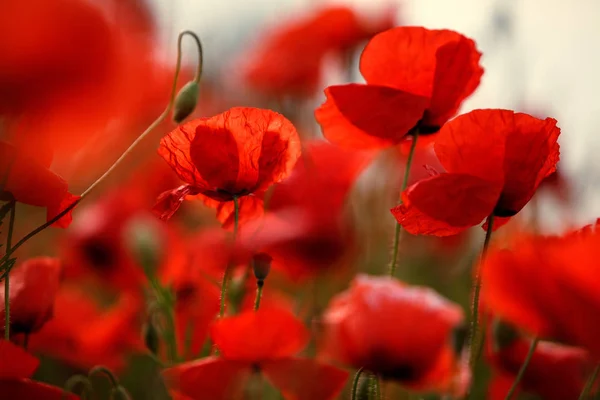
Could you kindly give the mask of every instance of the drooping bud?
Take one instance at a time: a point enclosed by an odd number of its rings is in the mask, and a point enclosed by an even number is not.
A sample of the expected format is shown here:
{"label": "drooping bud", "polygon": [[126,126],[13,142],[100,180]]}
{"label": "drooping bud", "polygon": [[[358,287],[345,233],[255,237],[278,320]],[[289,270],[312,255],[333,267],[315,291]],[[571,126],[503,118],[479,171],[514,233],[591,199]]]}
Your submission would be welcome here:
{"label": "drooping bud", "polygon": [[159,222],[149,216],[145,216],[132,219],[128,224],[124,232],[125,236],[125,240],[133,257],[142,267],[147,276],[152,276],[162,262],[164,250],[164,241],[163,232]]}
{"label": "drooping bud", "polygon": [[195,110],[198,101],[199,85],[195,80],[187,83],[182,87],[176,96],[173,111],[173,121],[179,124]]}
{"label": "drooping bud", "polygon": [[272,257],[265,253],[259,253],[253,256],[252,265],[254,274],[258,282],[259,281],[264,281],[267,277],[270,271],[272,259]]}

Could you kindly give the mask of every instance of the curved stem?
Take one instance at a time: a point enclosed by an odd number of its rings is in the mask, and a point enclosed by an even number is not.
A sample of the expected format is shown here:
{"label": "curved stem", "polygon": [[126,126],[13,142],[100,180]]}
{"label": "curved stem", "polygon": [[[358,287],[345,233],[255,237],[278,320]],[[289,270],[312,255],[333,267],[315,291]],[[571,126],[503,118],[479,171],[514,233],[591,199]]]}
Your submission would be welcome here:
{"label": "curved stem", "polygon": [[534,338],[529,348],[529,350],[525,359],[514,381],[505,398],[505,400],[510,400],[516,390],[519,383],[522,379],[527,368],[532,358],[536,348],[539,341],[539,338]]}
{"label": "curved stem", "polygon": [[586,382],[584,387],[578,399],[581,400],[586,400],[595,382],[599,372],[600,372],[600,364],[598,364],[593,371]]}
{"label": "curved stem", "polygon": [[115,388],[119,386],[119,382],[111,370],[104,366],[95,366],[90,370],[88,374],[88,378],[90,378],[95,375],[103,374],[104,375],[109,379],[113,388]]}
{"label": "curved stem", "polygon": [[470,342],[470,364],[472,368],[479,357],[480,350],[482,346],[479,345],[479,341],[484,339],[479,336],[480,330],[478,325],[479,311],[479,302],[482,282],[481,281],[481,263],[485,258],[492,235],[493,229],[494,216],[490,215],[488,218],[488,224],[485,237],[479,264],[476,266],[473,299],[472,303],[471,326],[469,338]]}
{"label": "curved stem", "polygon": [[182,54],[181,45],[183,36],[189,35],[195,40],[198,47],[199,57],[199,63],[196,74],[195,80],[199,81],[202,72],[203,50],[201,43],[197,35],[190,31],[184,31],[179,34],[177,42],[177,58],[173,82],[168,105],[155,121],[136,139],[104,174],[93,183],[82,193],[80,197],[49,221],[39,226],[29,233],[16,243],[14,247],[8,248],[6,253],[0,261],[0,265],[6,261],[17,249],[34,236],[56,222],[70,211],[112,172],[143,139],[167,118],[173,107],[177,91],[177,83],[181,67],[181,58]]}
{"label": "curved stem", "polygon": [[78,384],[82,384],[84,388],[82,392],[81,398],[84,399],[87,395],[91,395],[93,392],[93,387],[90,381],[86,376],[79,375],[72,376],[66,381],[62,395],[62,399],[67,399],[68,393],[74,393],[73,391]]}
{"label": "curved stem", "polygon": [[[232,268],[233,268],[232,261],[229,261],[224,273],[223,280],[221,286],[221,291],[220,306],[219,317],[224,317],[226,295],[227,291],[228,281],[229,281]],[[234,217],[233,238],[233,242],[235,246],[235,244],[237,237],[239,221],[239,203],[238,198],[234,196],[233,198],[234,206]]]}
{"label": "curved stem", "polygon": [[258,311],[260,304],[264,284],[264,280],[257,280],[257,290],[254,305],[254,311]]}
{"label": "curved stem", "polygon": [[[7,263],[6,266],[4,280],[4,284],[5,318],[5,339],[8,341],[10,338],[10,270],[12,266]],[[10,248],[11,250],[12,242],[12,236],[14,228],[16,208],[16,204],[13,200],[10,207],[10,213],[6,244],[7,254]]]}
{"label": "curved stem", "polygon": [[351,400],[357,400],[357,398],[358,386],[361,375],[363,373],[364,369],[362,366],[356,373],[353,379],[351,395]]}
{"label": "curved stem", "polygon": [[[411,166],[417,143],[418,139],[419,133],[418,129],[414,129],[414,134],[411,145],[406,164],[404,177],[401,188],[401,194],[407,188],[409,179]],[[399,249],[399,244],[402,236],[403,230],[399,222],[396,223],[392,257],[390,262],[390,266],[389,275],[394,276],[395,274]],[[401,196],[398,204],[402,203]]]}

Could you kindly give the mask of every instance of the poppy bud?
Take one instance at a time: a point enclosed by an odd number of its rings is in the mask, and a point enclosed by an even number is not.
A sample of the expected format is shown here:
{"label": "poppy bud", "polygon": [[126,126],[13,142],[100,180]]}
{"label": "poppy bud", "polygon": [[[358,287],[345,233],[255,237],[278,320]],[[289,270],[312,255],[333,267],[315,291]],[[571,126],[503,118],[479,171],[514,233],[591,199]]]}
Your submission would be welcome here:
{"label": "poppy bud", "polygon": [[156,327],[151,320],[148,320],[144,327],[143,331],[143,335],[144,341],[146,347],[152,354],[156,355],[158,352],[160,337]]}
{"label": "poppy bud", "polygon": [[198,98],[199,86],[196,81],[190,81],[180,89],[175,99],[173,115],[173,121],[177,123],[181,122],[191,114],[195,109],[197,104]]}
{"label": "poppy bud", "polygon": [[498,351],[512,344],[519,338],[519,334],[517,330],[511,325],[496,318],[492,323],[492,331],[493,341],[492,343],[494,351]]}
{"label": "poppy bud", "polygon": [[254,274],[258,282],[263,281],[268,275],[270,271],[272,259],[268,254],[264,253],[259,253],[254,255],[252,265]]}
{"label": "poppy bud", "polygon": [[126,242],[134,258],[142,267],[147,276],[152,276],[159,266],[163,257],[163,240],[162,233],[157,221],[151,218],[145,217],[138,217],[129,222],[125,230]]}

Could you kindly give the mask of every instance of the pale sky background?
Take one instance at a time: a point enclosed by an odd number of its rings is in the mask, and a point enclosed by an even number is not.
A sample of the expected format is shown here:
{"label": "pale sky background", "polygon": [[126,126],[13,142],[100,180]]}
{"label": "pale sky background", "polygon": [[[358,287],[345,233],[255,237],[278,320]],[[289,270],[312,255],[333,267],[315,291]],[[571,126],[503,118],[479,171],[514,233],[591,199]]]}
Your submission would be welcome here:
{"label": "pale sky background", "polygon": [[[462,111],[478,108],[508,108],[556,118],[561,128],[561,167],[574,184],[575,201],[571,223],[578,224],[590,222],[600,215],[600,0],[388,0],[355,0],[334,2],[353,5],[363,12],[372,12],[374,8],[394,4],[398,5],[398,21],[408,25],[420,25],[430,28],[445,28],[455,30],[474,39],[483,55],[482,63],[486,71],[479,89],[464,105]],[[216,76],[232,66],[233,57],[254,41],[264,28],[308,10],[316,5],[329,3],[323,0],[154,0],[156,14],[161,22],[162,38],[166,44],[172,42],[178,31],[191,28],[201,35],[205,48],[206,73]],[[561,214],[554,211],[552,203],[546,201],[542,208],[542,225],[555,229],[562,224]]]}

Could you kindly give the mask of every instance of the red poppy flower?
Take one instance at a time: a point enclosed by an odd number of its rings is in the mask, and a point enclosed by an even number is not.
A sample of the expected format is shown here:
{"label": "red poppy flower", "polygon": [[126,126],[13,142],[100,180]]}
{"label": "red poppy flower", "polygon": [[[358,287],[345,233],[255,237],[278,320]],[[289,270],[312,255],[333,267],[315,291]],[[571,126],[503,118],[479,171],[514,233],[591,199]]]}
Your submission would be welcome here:
{"label": "red poppy flower", "polygon": [[387,379],[394,380],[411,389],[461,395],[469,385],[469,372],[464,360],[453,346],[454,334],[462,328],[464,317],[461,308],[427,288],[411,287],[391,278],[360,275],[352,282],[350,289],[334,298],[323,315],[324,332],[323,351],[328,357],[357,368],[362,367]]}
{"label": "red poppy flower", "polygon": [[178,208],[185,197],[189,195],[202,194],[219,201],[227,201],[265,189],[288,176],[300,155],[300,143],[298,135],[293,125],[281,115],[272,111],[253,108],[237,107],[214,117],[197,119],[182,125],[161,140],[160,154],[187,185],[160,196],[155,210],[168,218]]}
{"label": "red poppy flower", "polygon": [[473,93],[479,84],[483,71],[479,64],[480,54],[476,49],[473,41],[455,32],[447,30],[429,30],[419,27],[397,27],[378,34],[368,44],[361,55],[360,70],[367,83],[330,86],[325,91],[327,101],[315,111],[315,115],[327,139],[338,145],[357,148],[382,148],[397,144],[413,129],[418,129],[420,133],[431,133],[436,131],[457,112],[463,100]]}
{"label": "red poppy flower", "polygon": [[343,208],[350,190],[356,179],[372,159],[373,153],[350,151],[334,146],[322,141],[314,141],[306,145],[304,155],[289,178],[274,188],[269,205],[271,212],[262,219],[246,227],[240,239],[241,246],[252,251],[265,252],[273,258],[273,267],[285,272],[294,279],[312,276],[316,273],[333,267],[351,253],[354,234],[352,222],[343,217]]}
{"label": "red poppy flower", "polygon": [[441,236],[454,234],[480,223],[487,217],[492,215],[498,219],[514,216],[526,205],[543,179],[554,171],[559,157],[559,146],[557,141],[560,131],[554,119],[539,120],[528,115],[506,110],[476,110],[460,116],[443,126],[439,133],[434,147],[437,157],[447,172],[441,173],[412,185],[402,194],[403,204],[392,209],[392,213],[407,231],[413,234],[430,234]]}
{"label": "red poppy flower", "polygon": [[71,394],[63,394],[63,389],[38,382],[29,379],[33,374],[39,365],[39,360],[21,348],[6,340],[0,340],[0,396],[5,399],[20,399],[59,400],[63,399],[74,400],[79,399],[79,397]]}
{"label": "red poppy flower", "polygon": [[[539,342],[519,384],[519,389],[525,392],[539,396],[544,399],[551,400],[576,399],[582,391],[588,376],[594,368],[594,362],[584,350],[547,342]],[[488,343],[487,348],[487,354],[498,380],[509,380],[510,384],[503,387],[497,381],[491,389],[492,399],[504,399],[526,358],[531,341],[517,335],[508,342],[498,346]]]}
{"label": "red poppy flower", "polygon": [[334,399],[341,391],[348,377],[348,373],[335,367],[310,359],[294,357],[307,343],[310,335],[301,322],[289,312],[271,309],[245,312],[234,317],[226,318],[216,321],[211,330],[211,336],[214,342],[221,351],[222,357],[210,357],[176,366],[163,371],[169,385],[175,390],[194,399],[234,399],[238,397],[245,382],[256,368],[289,400]]}
{"label": "red poppy flower", "polygon": [[54,357],[78,368],[87,369],[97,365],[104,365],[113,370],[118,370],[125,366],[126,356],[134,352],[141,352],[146,351],[141,337],[142,331],[140,317],[144,305],[138,298],[130,294],[124,294],[117,301],[106,308],[102,307],[82,288],[63,286],[58,292],[55,302],[54,317],[46,323],[40,331],[30,336],[29,347],[32,351]]}
{"label": "red poppy flower", "polygon": [[343,6],[328,6],[305,18],[295,21],[286,21],[285,25],[266,33],[264,39],[259,42],[258,48],[254,48],[244,55],[246,62],[243,73],[245,81],[254,89],[272,96],[292,95],[299,96],[312,95],[317,89],[320,80],[321,70],[325,55],[331,52],[342,53],[375,34],[393,26],[392,13],[387,10],[385,15],[378,16],[372,20],[368,20],[351,9]]}
{"label": "red poppy flower", "polygon": [[[10,291],[9,295],[10,307],[10,333],[32,333],[37,331],[52,317],[55,297],[59,287],[59,280],[61,272],[61,265],[59,259],[47,257],[39,257],[30,259],[14,267],[10,273]],[[4,319],[5,315],[4,298],[5,288],[2,284],[0,288],[0,319]],[[0,331],[4,333],[4,326],[1,326]]]}
{"label": "red poppy flower", "polygon": [[156,219],[146,209],[146,202],[140,195],[140,191],[121,188],[108,194],[93,204],[83,209],[77,221],[69,231],[64,241],[63,254],[65,261],[65,273],[70,279],[93,278],[111,289],[119,289],[137,292],[146,284],[146,278],[143,267],[132,252],[131,243],[133,233],[131,228],[137,225],[152,229],[157,239],[158,252],[160,259],[156,260],[158,269],[170,268],[174,265],[185,263],[185,258],[179,236],[166,225]]}
{"label": "red poppy flower", "polygon": [[600,274],[598,262],[600,255],[600,237],[595,233],[589,234],[572,234],[562,237],[541,237],[519,236],[511,242],[512,250],[493,250],[489,251],[482,266],[482,302],[498,317],[542,339],[554,340],[567,344],[585,348],[596,358],[600,357],[600,345],[597,339],[600,334],[600,325],[595,317],[600,309],[600,295],[597,289],[600,284]]}
{"label": "red poppy flower", "polygon": [[[25,154],[24,152],[5,142],[0,141],[0,195],[0,200],[9,200],[14,199],[20,203],[47,208],[47,220],[50,221],[71,204],[79,199],[79,196],[75,196],[69,193],[67,182],[49,170],[47,164],[41,163]],[[71,211],[52,225],[63,228],[68,226],[72,220]]]}

